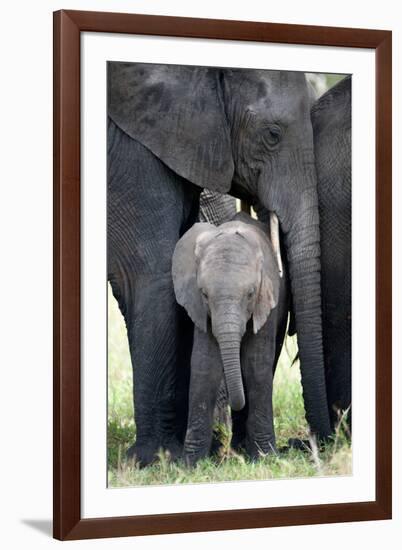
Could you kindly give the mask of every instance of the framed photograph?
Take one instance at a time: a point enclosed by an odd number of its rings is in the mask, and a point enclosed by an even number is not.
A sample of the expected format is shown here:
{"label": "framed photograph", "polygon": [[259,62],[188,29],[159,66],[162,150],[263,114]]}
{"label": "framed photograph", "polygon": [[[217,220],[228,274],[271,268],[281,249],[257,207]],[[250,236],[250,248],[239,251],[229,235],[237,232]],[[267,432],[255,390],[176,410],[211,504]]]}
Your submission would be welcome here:
{"label": "framed photograph", "polygon": [[392,514],[391,381],[391,79],[392,34],[388,31],[63,10],[54,12],[54,537],[63,540],[386,519]]}

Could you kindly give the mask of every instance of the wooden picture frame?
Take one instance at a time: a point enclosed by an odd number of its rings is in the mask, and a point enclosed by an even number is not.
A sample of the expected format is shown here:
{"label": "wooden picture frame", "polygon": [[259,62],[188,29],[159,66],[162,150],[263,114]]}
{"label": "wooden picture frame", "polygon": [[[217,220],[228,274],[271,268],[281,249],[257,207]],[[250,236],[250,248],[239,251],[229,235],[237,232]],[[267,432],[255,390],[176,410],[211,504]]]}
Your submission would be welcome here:
{"label": "wooden picture frame", "polygon": [[[237,21],[62,10],[54,13],[54,330],[54,537],[61,540],[281,526],[337,522],[390,519],[392,510],[391,387],[391,94],[392,37],[390,31],[308,26]],[[81,518],[80,493],[81,481],[80,458],[81,417],[80,400],[80,253],[80,35],[83,31],[262,42],[375,49],[376,71],[376,391],[376,501],[268,508],[86,519]]]}

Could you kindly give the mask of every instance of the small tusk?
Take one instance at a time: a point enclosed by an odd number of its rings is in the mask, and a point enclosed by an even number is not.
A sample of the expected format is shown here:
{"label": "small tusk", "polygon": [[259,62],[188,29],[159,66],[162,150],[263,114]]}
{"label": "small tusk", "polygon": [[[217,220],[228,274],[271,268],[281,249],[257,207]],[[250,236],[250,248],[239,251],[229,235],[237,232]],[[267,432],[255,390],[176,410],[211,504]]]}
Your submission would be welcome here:
{"label": "small tusk", "polygon": [[274,212],[270,212],[270,233],[271,241],[278,266],[280,279],[283,275],[283,269],[280,249],[279,228],[279,221],[277,216]]}

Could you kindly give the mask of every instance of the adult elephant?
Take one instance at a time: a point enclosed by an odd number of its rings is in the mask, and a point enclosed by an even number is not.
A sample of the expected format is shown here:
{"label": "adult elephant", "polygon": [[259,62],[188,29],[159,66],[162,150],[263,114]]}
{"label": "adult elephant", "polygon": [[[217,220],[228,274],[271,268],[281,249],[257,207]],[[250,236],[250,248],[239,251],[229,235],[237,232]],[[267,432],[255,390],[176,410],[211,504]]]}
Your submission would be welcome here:
{"label": "adult elephant", "polygon": [[[351,406],[351,77],[346,77],[317,100],[312,109],[312,117],[318,186],[321,242],[323,330],[323,337],[327,392],[330,416],[332,427],[338,421],[340,413]],[[347,417],[351,424],[351,411]]]}
{"label": "adult elephant", "polygon": [[175,305],[171,276],[171,259],[176,242],[197,218],[200,192],[202,188],[258,202],[278,216],[285,238],[300,354],[306,416],[312,430],[323,438],[330,433],[322,348],[319,223],[309,94],[304,74],[292,72],[140,64],[110,62],[108,68],[108,262],[109,280],[126,322],[134,373],[134,396],[137,433],[136,442],[131,451],[143,465],[150,462],[160,445],[176,452],[176,440],[183,438],[187,416],[187,380],[192,329],[183,310]]}

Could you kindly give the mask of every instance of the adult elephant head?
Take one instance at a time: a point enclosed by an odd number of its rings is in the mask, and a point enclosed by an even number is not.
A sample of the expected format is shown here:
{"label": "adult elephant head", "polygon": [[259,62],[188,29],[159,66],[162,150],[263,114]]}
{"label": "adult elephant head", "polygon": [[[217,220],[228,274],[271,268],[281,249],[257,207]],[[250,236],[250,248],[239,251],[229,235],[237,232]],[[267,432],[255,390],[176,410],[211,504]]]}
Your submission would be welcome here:
{"label": "adult elephant head", "polygon": [[122,63],[109,64],[109,115],[116,124],[131,137],[144,145],[176,173],[195,185],[222,193],[230,193],[253,203],[258,202],[278,216],[285,238],[299,346],[306,417],[313,432],[325,438],[330,432],[324,374],[321,322],[319,223],[309,93],[304,73],[293,72]]}

